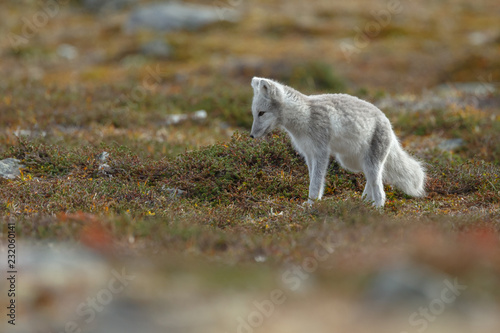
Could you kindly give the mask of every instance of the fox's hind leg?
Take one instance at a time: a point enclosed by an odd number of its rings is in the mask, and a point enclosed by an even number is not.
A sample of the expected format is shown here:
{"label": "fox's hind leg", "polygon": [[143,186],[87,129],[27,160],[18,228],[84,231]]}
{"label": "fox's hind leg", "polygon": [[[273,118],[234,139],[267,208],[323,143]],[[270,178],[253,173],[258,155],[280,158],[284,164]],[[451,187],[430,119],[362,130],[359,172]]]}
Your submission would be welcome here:
{"label": "fox's hind leg", "polygon": [[377,126],[374,132],[369,148],[363,161],[363,171],[367,181],[363,196],[366,196],[366,200],[373,201],[374,206],[379,207],[383,207],[385,202],[386,197],[383,186],[383,172],[385,163],[391,146],[390,125],[386,126],[382,123]]}
{"label": "fox's hind leg", "polygon": [[382,170],[383,166],[380,162],[376,164],[367,164],[365,168],[364,172],[367,182],[365,189],[366,195],[366,200],[373,202],[374,207],[383,207],[385,202],[385,193],[383,188],[382,177]]}

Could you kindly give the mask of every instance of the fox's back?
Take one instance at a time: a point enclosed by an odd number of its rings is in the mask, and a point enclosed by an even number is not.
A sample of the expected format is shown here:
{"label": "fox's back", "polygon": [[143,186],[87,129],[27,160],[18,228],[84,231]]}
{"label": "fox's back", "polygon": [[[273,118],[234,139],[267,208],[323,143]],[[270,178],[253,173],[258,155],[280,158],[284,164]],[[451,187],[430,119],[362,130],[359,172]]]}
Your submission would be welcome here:
{"label": "fox's back", "polygon": [[357,97],[346,94],[325,94],[321,95],[310,95],[308,98],[310,105],[313,109],[321,109],[325,106],[328,113],[332,113],[348,118],[355,118],[360,120],[374,117],[375,118],[385,118],[384,113],[374,105]]}
{"label": "fox's back", "polygon": [[343,155],[358,154],[367,149],[377,126],[382,126],[386,128],[391,128],[390,122],[382,111],[372,104],[353,96],[345,94],[325,94],[308,96],[311,113],[320,113],[323,119],[328,119],[328,124],[331,130],[330,134],[332,152]]}

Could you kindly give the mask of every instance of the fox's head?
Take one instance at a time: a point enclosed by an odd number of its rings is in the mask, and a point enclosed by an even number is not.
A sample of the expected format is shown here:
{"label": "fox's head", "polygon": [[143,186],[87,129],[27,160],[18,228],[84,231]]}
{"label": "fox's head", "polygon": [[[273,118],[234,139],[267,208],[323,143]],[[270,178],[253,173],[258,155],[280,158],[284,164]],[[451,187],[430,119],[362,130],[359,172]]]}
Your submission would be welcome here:
{"label": "fox's head", "polygon": [[258,138],[266,135],[275,129],[281,122],[281,106],[283,102],[284,91],[282,85],[274,81],[262,78],[254,77],[251,84],[254,90],[254,95],[252,105],[253,123],[250,136],[253,138]]}

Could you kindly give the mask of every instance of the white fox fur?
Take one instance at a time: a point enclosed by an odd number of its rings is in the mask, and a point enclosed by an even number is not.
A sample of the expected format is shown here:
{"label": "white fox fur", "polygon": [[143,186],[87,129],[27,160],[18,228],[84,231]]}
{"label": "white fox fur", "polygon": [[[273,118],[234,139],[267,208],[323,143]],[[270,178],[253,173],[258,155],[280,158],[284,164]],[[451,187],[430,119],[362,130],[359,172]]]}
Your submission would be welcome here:
{"label": "white fox fur", "polygon": [[305,95],[289,87],[269,79],[254,77],[252,83],[254,94],[252,106],[253,122],[251,133],[252,138],[262,137],[278,127],[285,129],[288,133],[296,150],[304,157],[308,167],[310,179],[309,194],[309,202],[319,199],[323,196],[324,184],[330,156],[333,155],[342,167],[352,172],[363,172],[367,181],[362,197],[371,202],[377,207],[382,207],[385,202],[384,182],[394,185],[410,196],[421,197],[425,195],[425,171],[421,163],[410,156],[403,150],[391,126],[390,122],[383,112],[370,103],[346,94]]}

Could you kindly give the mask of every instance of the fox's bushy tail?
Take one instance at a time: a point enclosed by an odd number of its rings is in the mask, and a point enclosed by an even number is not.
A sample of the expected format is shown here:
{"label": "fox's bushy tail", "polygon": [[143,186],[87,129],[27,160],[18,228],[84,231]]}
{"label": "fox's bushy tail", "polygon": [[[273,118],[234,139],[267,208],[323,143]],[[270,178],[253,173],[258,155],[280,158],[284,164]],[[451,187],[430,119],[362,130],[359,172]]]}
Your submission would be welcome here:
{"label": "fox's bushy tail", "polygon": [[426,195],[424,187],[425,186],[426,176],[425,169],[420,161],[418,161],[405,152],[396,138],[394,140],[385,163],[383,177],[384,180],[411,196],[418,197],[422,197]]}

